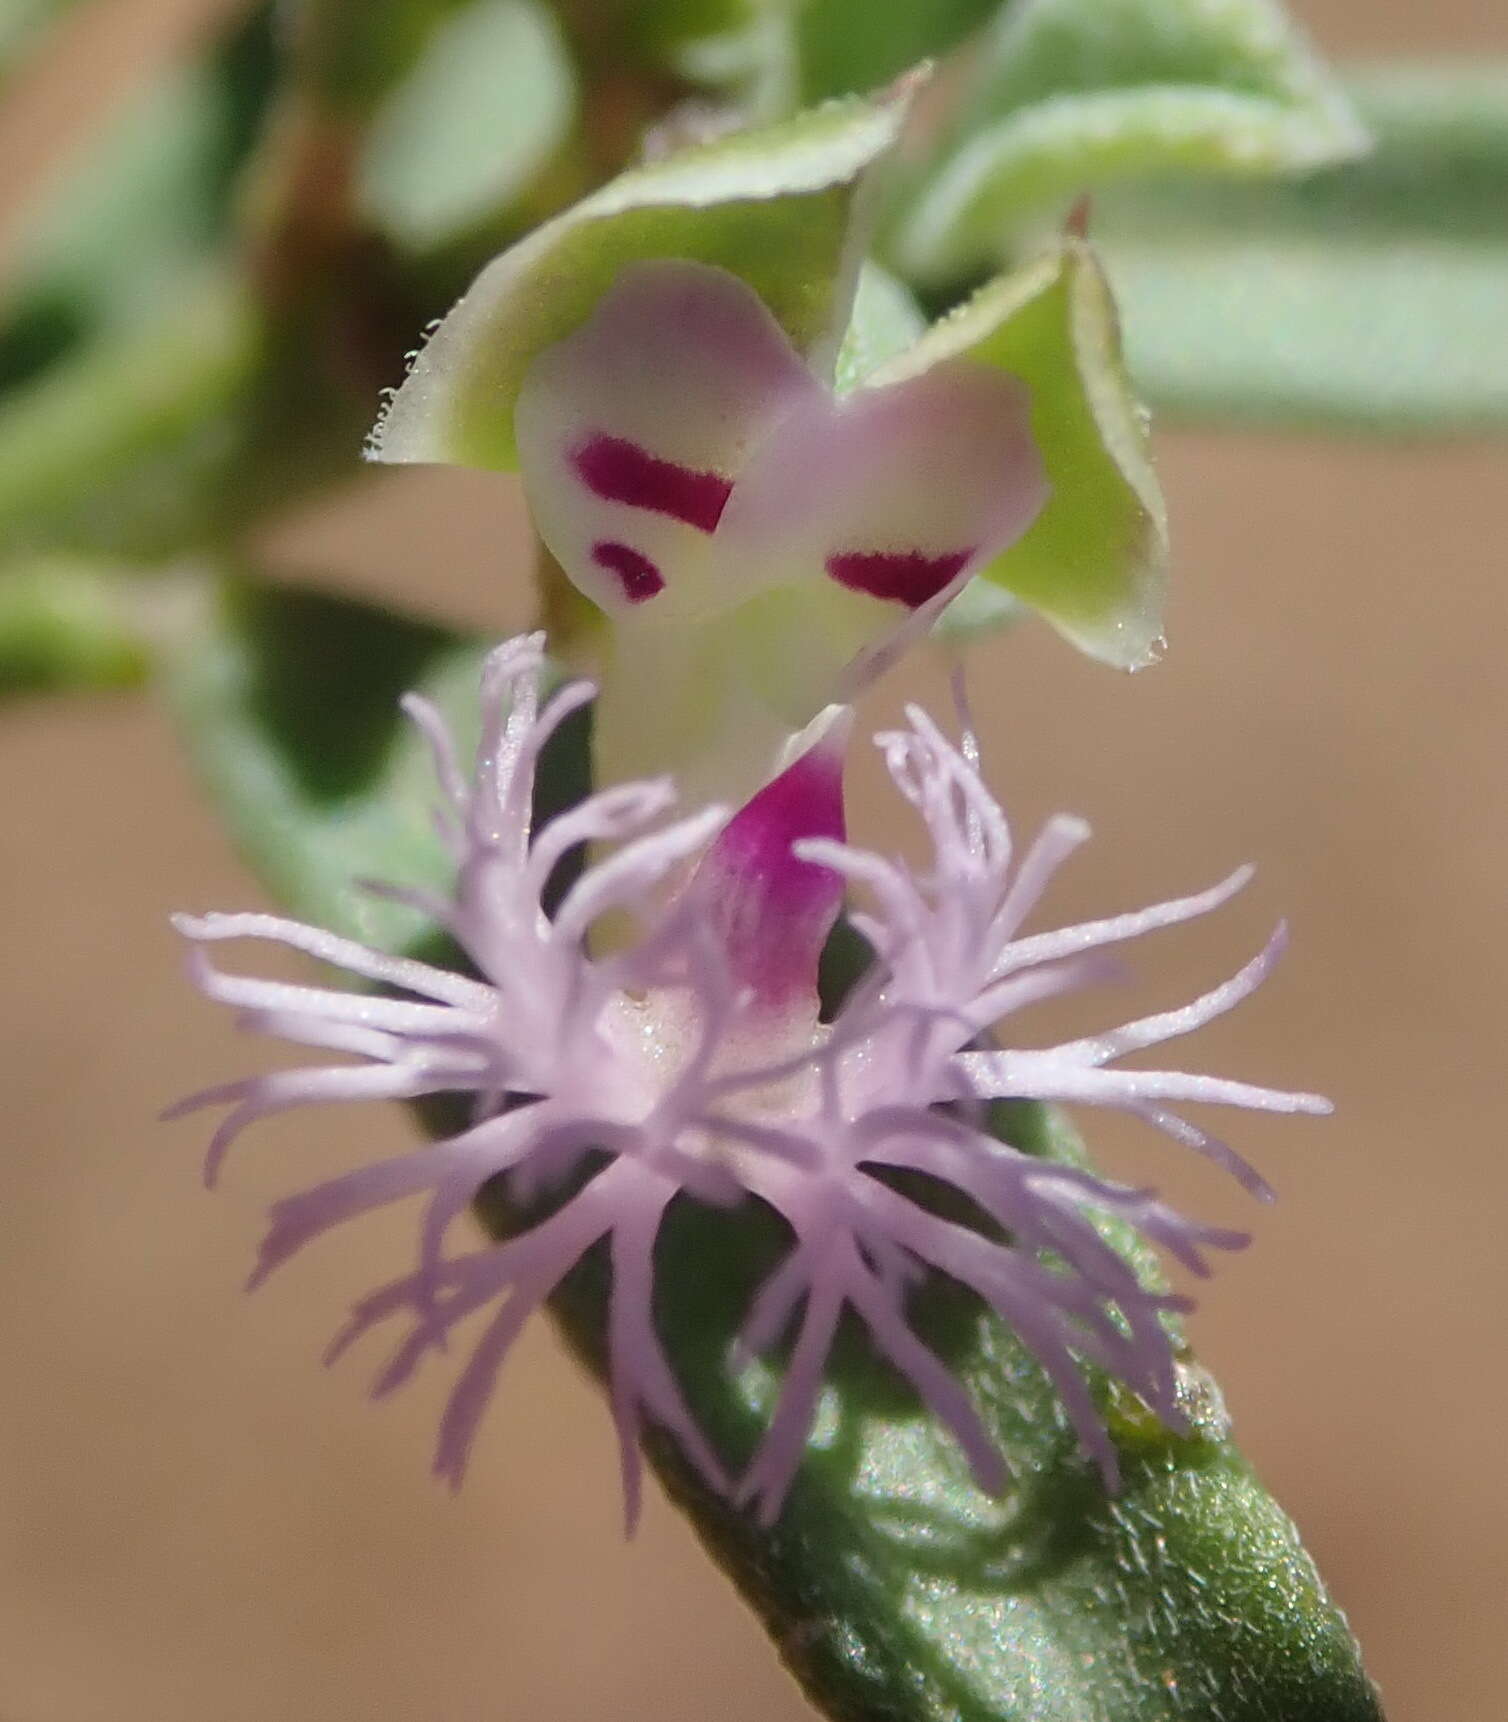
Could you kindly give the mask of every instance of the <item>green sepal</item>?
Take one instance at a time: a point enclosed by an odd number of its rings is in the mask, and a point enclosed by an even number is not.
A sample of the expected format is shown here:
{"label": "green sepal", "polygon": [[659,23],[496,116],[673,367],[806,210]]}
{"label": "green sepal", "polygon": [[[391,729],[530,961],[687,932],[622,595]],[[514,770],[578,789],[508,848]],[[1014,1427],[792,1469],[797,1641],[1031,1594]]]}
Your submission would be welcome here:
{"label": "green sepal", "polygon": [[1027,612],[1024,606],[1001,586],[984,576],[974,576],[942,612],[933,628],[933,637],[948,643],[966,645],[981,639],[1021,620]]}
{"label": "green sepal", "polygon": [[512,410],[524,372],[536,354],[582,323],[625,265],[644,258],[682,257],[723,267],[752,285],[795,344],[830,360],[846,321],[859,259],[853,232],[854,205],[866,172],[895,142],[907,103],[899,93],[890,99],[838,101],[777,126],[725,136],[623,174],[495,259],[433,333],[374,433],[370,453],[381,462],[437,461],[504,469],[516,463]]}
{"label": "green sepal", "polygon": [[1027,223],[1089,189],[1129,178],[1163,174],[1256,177],[1290,174],[1357,155],[1369,142],[1342,91],[1274,0],[1019,0],[1005,10],[979,60],[978,84],[960,122],[958,141],[917,193],[897,235],[895,254],[909,275],[938,282],[963,275],[1007,251]]}
{"label": "green sepal", "polygon": [[1094,253],[1085,242],[1069,235],[1028,267],[992,281],[928,331],[913,347],[872,374],[871,382],[891,381],[957,357],[996,366],[1025,382],[1031,391],[1032,427],[1052,489],[1046,505],[1026,534],[978,575],[1036,610],[1082,650],[1117,667],[1136,669],[1154,660],[1160,647],[1167,553],[1166,511],[1148,456],[1147,426],[1126,377],[1115,306]]}
{"label": "green sepal", "polygon": [[866,259],[860,270],[848,324],[844,331],[835,366],[834,388],[840,395],[852,390],[888,362],[899,358],[920,340],[927,330],[927,320],[916,299],[898,278],[872,261]]}

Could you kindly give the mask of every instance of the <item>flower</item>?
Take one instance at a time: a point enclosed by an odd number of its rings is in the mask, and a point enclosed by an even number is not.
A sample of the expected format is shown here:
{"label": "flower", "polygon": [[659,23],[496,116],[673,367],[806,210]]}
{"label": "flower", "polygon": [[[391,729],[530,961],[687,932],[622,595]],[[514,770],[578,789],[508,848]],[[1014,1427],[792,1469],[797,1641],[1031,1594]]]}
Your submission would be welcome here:
{"label": "flower", "polygon": [[575,585],[613,619],[611,697],[641,715],[633,730],[702,737],[726,727],[746,756],[749,722],[763,729],[765,769],[777,741],[830,699],[844,699],[929,625],[972,574],[1007,548],[1033,523],[1048,489],[1029,425],[1027,389],[999,369],[956,358],[900,380],[861,385],[840,396],[817,377],[752,288],[728,271],[693,261],[659,260],[625,267],[584,324],[538,356],[524,377],[514,416],[520,470],[532,517],[544,544]]}
{"label": "flower", "polygon": [[524,493],[539,540],[571,582],[613,624],[595,641],[602,690],[595,755],[600,779],[675,765],[683,795],[748,791],[766,775],[782,741],[829,701],[845,701],[928,629],[971,576],[1011,546],[1038,516],[1049,490],[1029,421],[1029,392],[1014,376],[967,357],[948,357],[913,374],[868,380],[840,394],[805,359],[755,289],[729,270],[700,261],[662,258],[626,264],[579,325],[537,354],[522,375],[511,426]]}
{"label": "flower", "polygon": [[968,629],[994,625],[1024,604],[1090,656],[1133,670],[1159,655],[1167,532],[1144,422],[1124,368],[1110,290],[1083,236],[1068,235],[1021,270],[995,279],[930,327],[901,284],[864,259],[919,76],[870,97],[849,97],[775,124],[722,135],[634,166],[494,257],[428,334],[369,437],[369,458],[517,472],[536,531],[557,640],[590,654],[601,690],[593,753],[599,782],[673,768],[687,800],[746,795],[768,776],[782,740],[828,702],[847,700],[969,585],[971,598],[951,619]]}
{"label": "flower", "polygon": [[[672,789],[664,779],[601,790],[532,830],[532,785],[541,747],[593,689],[575,682],[541,703],[542,635],[498,647],[484,670],[482,743],[468,779],[435,710],[412,696],[405,705],[433,747],[457,878],[452,900],[420,901],[465,952],[472,975],[382,954],[315,928],[261,914],[180,917],[205,994],[240,1011],[244,1026],[351,1060],[250,1078],[192,1096],[173,1110],[230,1104],[209,1150],[208,1179],[246,1123],[304,1103],[456,1093],[472,1097],[473,1122],[454,1137],[347,1173],[275,1205],[252,1283],[335,1224],[408,1195],[426,1193],[415,1268],[361,1300],[330,1354],[384,1321],[402,1325],[376,1391],[394,1389],[474,1311],[493,1313],[449,1396],[435,1470],[457,1485],[502,1361],[520,1328],[593,1244],[605,1244],[613,1275],[605,1350],[631,1522],[639,1492],[638,1435],[646,1419],[667,1429],[707,1484],[775,1518],[800,1463],[839,1318],[851,1308],[881,1352],[957,1437],[981,1486],[1000,1489],[1004,1466],[962,1384],[911,1325],[907,1302],[918,1279],[935,1272],[965,1286],[1017,1333],[1051,1377],[1083,1445],[1113,1486],[1116,1455],[1080,1370],[1084,1360],[1121,1379],[1172,1427],[1181,1425],[1166,1312],[1182,1302],[1144,1286],[1095,1223],[1116,1215],[1199,1274],[1207,1251],[1246,1241],[1180,1217],[1152,1195],[1020,1153],[981,1128],[980,1104],[1002,1096],[1121,1107],[1226,1166],[1256,1192],[1265,1188],[1243,1161],[1172,1108],[1195,1101],[1282,1112],[1326,1112],[1323,1099],[1175,1071],[1113,1069],[1120,1057],[1187,1033],[1247,996],[1271,968],[1281,936],[1233,978],[1183,1008],[1039,1051],[997,1046],[991,1034],[1011,1011],[1096,980],[1106,947],[1213,910],[1245,882],[1246,870],[1200,894],[1050,933],[1020,932],[1057,867],[1088,833],[1079,820],[1053,819],[1021,859],[972,756],[913,708],[906,730],[877,737],[896,785],[924,822],[933,856],[924,873],[846,843],[841,785],[848,713],[829,709],[793,744],[784,767],[736,813],[715,806],[671,820]],[[671,1203],[763,1202],[785,1222],[786,1251],[750,1305],[737,1354],[767,1351],[796,1329],[775,1405],[751,1463],[735,1478],[697,1423],[655,1327],[653,1245]],[[213,969],[201,947],[240,937],[287,945],[385,990],[341,991],[228,975]],[[850,886],[870,900],[853,918],[875,960],[827,1022],[818,1009],[817,960]],[[511,1240],[450,1252],[451,1226],[485,1183],[501,1174],[534,1219]],[[945,1216],[907,1195],[891,1173],[920,1173],[968,1197],[981,1224]],[[562,871],[584,844],[592,854],[547,913]]]}

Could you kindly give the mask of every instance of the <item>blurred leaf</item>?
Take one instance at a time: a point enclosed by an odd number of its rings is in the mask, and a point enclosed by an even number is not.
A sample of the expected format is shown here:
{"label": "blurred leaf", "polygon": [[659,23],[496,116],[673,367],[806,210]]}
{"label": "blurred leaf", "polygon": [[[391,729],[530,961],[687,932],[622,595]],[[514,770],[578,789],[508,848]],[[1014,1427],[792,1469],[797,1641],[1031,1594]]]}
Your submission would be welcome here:
{"label": "blurred leaf", "polygon": [[422,56],[433,33],[474,0],[315,0],[299,0],[297,30],[287,36],[287,75],[312,96],[319,109],[360,131]]}
{"label": "blurred leaf", "polygon": [[22,59],[42,37],[48,27],[76,5],[79,0],[0,0],[0,80]]}
{"label": "blurred leaf", "polygon": [[0,389],[34,376],[97,333],[156,317],[164,300],[177,296],[229,234],[233,188],[264,117],[272,86],[269,8],[256,8],[211,55],[191,66],[173,66],[135,93],[74,154],[23,223],[0,326]]}
{"label": "blurred leaf", "polygon": [[643,257],[684,257],[722,266],[750,283],[799,346],[835,339],[846,318],[852,206],[863,172],[895,142],[905,104],[854,100],[827,105],[779,126],[728,135],[622,175],[494,260],[441,324],[419,356],[373,437],[372,455],[382,461],[443,461],[501,469],[514,464],[513,407],[522,376],[535,355],[583,321],[622,267]]}
{"label": "blurred leaf", "polygon": [[576,111],[574,74],[550,10],[532,0],[475,0],[437,25],[412,68],[384,100],[376,114],[360,160],[358,200],[364,214],[403,249],[421,252],[456,239],[506,208],[530,186],[568,136]]}
{"label": "blurred leaf", "polygon": [[915,196],[896,238],[896,253],[908,274],[935,282],[967,273],[1007,249],[1025,224],[1062,206],[1086,189],[1134,177],[1165,173],[1250,177],[1287,174],[1356,155],[1368,144],[1342,93],[1273,0],[1019,0],[1007,8],[982,55],[979,85],[960,122],[961,140]]}
{"label": "blurred leaf", "polygon": [[257,505],[258,477],[233,465],[243,436],[244,397],[260,352],[260,333],[253,311],[232,283],[214,279],[179,284],[176,302],[152,324],[107,333],[0,399],[0,557],[76,549],[137,560],[168,555],[211,534],[229,514]]}
{"label": "blurred leaf", "polygon": [[789,95],[789,0],[647,0],[627,8],[625,36],[636,53],[648,62],[663,64],[691,81],[715,86],[777,84]]}
{"label": "blurred leaf", "polygon": [[918,62],[946,55],[999,9],[1000,0],[787,0],[793,11],[798,74],[798,99],[802,106],[834,96],[880,88]]}
{"label": "blurred leaf", "polygon": [[429,929],[414,912],[361,891],[356,881],[378,877],[409,885],[448,888],[451,869],[429,819],[436,798],[428,754],[396,703],[403,692],[417,688],[437,701],[462,737],[474,734],[481,648],[437,627],[336,597],[263,585],[208,589],[165,647],[161,677],[185,746],[249,863],[287,905],[316,922],[390,950],[412,945]]}
{"label": "blurred leaf", "polygon": [[1508,427],[1508,63],[1478,65],[1376,68],[1350,80],[1354,101],[1379,140],[1374,155],[1291,184],[1140,190],[1105,199],[1096,226],[1125,312],[1128,356],[1137,381],[1155,402],[1176,413],[1379,432],[1503,430]]}
{"label": "blurred leaf", "polygon": [[[1113,302],[1093,253],[1083,241],[1068,237],[1031,266],[994,280],[927,332],[913,348],[875,374],[876,382],[892,380],[954,357],[995,365],[1028,384],[1032,427],[1052,488],[1046,506],[1023,537],[975,578],[993,583],[1039,612],[1082,650],[1122,668],[1138,668],[1155,658],[1159,646],[1167,548],[1165,508],[1148,456],[1146,423],[1127,382]],[[980,614],[977,596],[951,624],[964,629],[1006,617]]]}
{"label": "blurred leaf", "polygon": [[218,140],[218,103],[213,81],[196,70],[178,68],[134,95],[79,154],[41,202],[24,238],[15,291],[22,297],[49,292],[89,306],[103,321],[127,321],[155,300],[185,263],[200,257],[218,216],[204,198],[206,166]]}
{"label": "blurred leaf", "polygon": [[21,694],[123,687],[143,680],[149,652],[141,612],[142,590],[124,586],[111,570],[65,560],[48,560],[0,570],[0,699]]}
{"label": "blurred leaf", "polygon": [[750,110],[763,117],[776,117],[832,98],[880,90],[916,64],[948,54],[997,9],[1001,0],[692,0],[653,0],[635,10],[642,32],[659,48],[660,58],[693,82],[739,88]]}

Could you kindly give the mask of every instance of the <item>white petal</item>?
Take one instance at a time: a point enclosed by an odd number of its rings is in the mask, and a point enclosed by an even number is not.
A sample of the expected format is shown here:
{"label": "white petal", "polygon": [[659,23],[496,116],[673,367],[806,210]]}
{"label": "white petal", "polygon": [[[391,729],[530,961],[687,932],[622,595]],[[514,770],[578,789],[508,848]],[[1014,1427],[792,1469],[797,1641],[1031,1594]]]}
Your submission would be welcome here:
{"label": "white petal", "polygon": [[790,710],[811,708],[852,689],[798,685],[815,674],[802,657],[824,664],[823,674],[857,659],[881,668],[895,649],[892,636],[923,632],[977,566],[1020,536],[1043,504],[1048,490],[1029,427],[1026,390],[1011,377],[958,361],[887,387],[803,399],[753,454],[728,503],[715,539],[717,578],[735,593],[763,586],[801,594],[799,612],[791,615],[782,647],[767,643],[763,663]]}
{"label": "white petal", "polygon": [[666,260],[627,267],[584,325],[539,356],[527,374],[518,399],[516,427],[525,492],[540,536],[574,582],[607,611],[652,605],[657,614],[698,614],[716,601],[708,574],[711,541],[750,449],[799,401],[825,394],[760,298],[744,282],[724,270],[686,261]]}

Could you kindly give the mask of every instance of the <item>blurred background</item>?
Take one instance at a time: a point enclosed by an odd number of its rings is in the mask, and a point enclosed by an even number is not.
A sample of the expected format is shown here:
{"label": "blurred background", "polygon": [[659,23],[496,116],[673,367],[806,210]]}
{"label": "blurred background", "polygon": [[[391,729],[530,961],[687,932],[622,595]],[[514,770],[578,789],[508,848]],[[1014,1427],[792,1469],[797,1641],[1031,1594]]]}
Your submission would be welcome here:
{"label": "blurred background", "polygon": [[[382,1110],[264,1127],[245,1144],[215,1199],[199,1188],[200,1123],[156,1124],[162,1104],[257,1057],[187,987],[167,912],[260,903],[149,700],[108,695],[0,708],[0,891],[5,905],[0,1070],[7,1138],[0,1176],[0,1715],[5,1722],[558,1721],[581,1718],[793,1722],[809,1713],[750,1617],[658,1498],[625,1546],[608,1417],[546,1329],[531,1331],[510,1368],[460,1499],[430,1484],[429,1444],[444,1384],[437,1373],[375,1411],[364,1404],[361,1358],[325,1375],[316,1359],[341,1312],[408,1244],[401,1213],[338,1232],[249,1301],[240,1292],[268,1199],[403,1141],[405,1118]],[[1250,857],[1260,880],[1234,911],[1137,953],[1144,982],[1124,1009],[1180,1000],[1245,960],[1280,913],[1293,922],[1294,949],[1261,997],[1198,1038],[1197,1067],[1334,1095],[1334,1121],[1231,1125],[1282,1197],[1263,1212],[1157,1143],[1088,1119],[1091,1140],[1115,1168],[1152,1178],[1204,1217],[1255,1226],[1258,1242],[1204,1293],[1193,1337],[1225,1388],[1242,1445],[1290,1512],[1360,1637],[1394,1722],[1472,1722],[1500,1714],[1508,1572],[1507,1372],[1503,1364],[1503,884],[1508,848],[1504,447],[1484,442],[1389,443],[1167,429],[1157,441],[1178,551],[1167,660],[1128,683],[1029,623],[978,650],[972,676],[993,776],[1020,824],[1064,806],[1091,818],[1097,837],[1052,902],[1065,920],[1196,888]],[[502,479],[442,471],[394,474],[350,501],[297,512],[266,537],[272,563],[501,634],[528,618],[527,550],[517,498]],[[195,39],[207,0],[115,0],[78,9],[0,117],[0,244],[88,113]],[[1295,9],[1331,54],[1508,50],[1503,9],[1484,0],[1303,0]],[[857,829],[874,842],[901,840],[869,762]],[[939,694],[939,666],[920,662],[880,692],[876,716],[906,693]]]}

